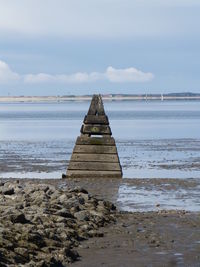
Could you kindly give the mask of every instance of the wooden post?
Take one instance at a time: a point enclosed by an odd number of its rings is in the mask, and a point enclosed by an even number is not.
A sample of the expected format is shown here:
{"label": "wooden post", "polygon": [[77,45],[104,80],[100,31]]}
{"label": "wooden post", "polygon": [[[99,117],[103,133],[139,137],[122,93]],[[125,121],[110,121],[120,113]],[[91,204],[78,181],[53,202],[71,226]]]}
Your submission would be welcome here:
{"label": "wooden post", "polygon": [[119,159],[117,149],[109,124],[108,118],[105,113],[102,99],[101,95],[93,95],[93,97],[87,114],[84,119],[83,124],[81,128],[81,135],[77,139],[72,154],[67,171],[67,178],[85,178],[89,177],[98,178],[102,177],[111,178],[122,178],[122,170]]}

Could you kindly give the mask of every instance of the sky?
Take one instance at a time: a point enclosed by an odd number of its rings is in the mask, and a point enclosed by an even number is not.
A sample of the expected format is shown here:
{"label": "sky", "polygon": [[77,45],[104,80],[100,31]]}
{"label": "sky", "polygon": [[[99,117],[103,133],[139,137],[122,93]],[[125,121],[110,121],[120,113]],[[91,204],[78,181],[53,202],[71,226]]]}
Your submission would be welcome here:
{"label": "sky", "polygon": [[77,95],[99,93],[107,94],[112,93],[139,94],[181,92],[200,92],[200,0],[83,0],[0,0],[0,95],[4,96],[11,95],[62,95],[73,94]]}

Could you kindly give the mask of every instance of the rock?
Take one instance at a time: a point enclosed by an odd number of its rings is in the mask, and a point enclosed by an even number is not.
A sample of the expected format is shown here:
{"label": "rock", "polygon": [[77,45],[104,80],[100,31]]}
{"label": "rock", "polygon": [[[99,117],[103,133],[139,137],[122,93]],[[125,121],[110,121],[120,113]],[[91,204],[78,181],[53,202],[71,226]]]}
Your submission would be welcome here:
{"label": "rock", "polygon": [[69,190],[69,192],[75,193],[79,193],[88,194],[88,191],[83,188],[79,187],[75,187],[74,189]]}
{"label": "rock", "polygon": [[46,244],[45,240],[44,242],[44,237],[40,234],[37,232],[33,233],[32,233],[28,235],[28,242],[30,242],[36,245],[37,245],[37,247],[41,248],[45,246]]}
{"label": "rock", "polygon": [[90,210],[90,214],[94,216],[96,216],[102,218],[104,217],[104,215],[102,211],[100,211]]}
{"label": "rock", "polygon": [[14,188],[4,188],[6,189],[2,190],[2,193],[5,195],[13,195],[15,193]]}
{"label": "rock", "polygon": [[74,213],[80,211],[80,207],[78,206],[74,206],[76,207],[72,207],[70,210],[70,211],[73,215]]}
{"label": "rock", "polygon": [[88,194],[79,193],[78,196],[82,196],[80,197],[83,198],[85,201],[86,202],[90,199],[90,195]]}
{"label": "rock", "polygon": [[45,193],[49,190],[49,186],[45,186],[43,189],[43,190]]}
{"label": "rock", "polygon": [[74,261],[78,259],[76,258],[79,258],[79,255],[76,251],[68,249],[64,249],[64,253],[66,256],[71,258],[73,262]]}
{"label": "rock", "polygon": [[90,230],[88,233],[89,237],[102,237],[105,235],[101,232],[99,232],[95,230]]}
{"label": "rock", "polygon": [[92,227],[91,226],[87,224],[84,224],[80,226],[80,229],[84,232],[89,232],[87,231],[92,230]]}
{"label": "rock", "polygon": [[30,222],[24,217],[26,216],[22,213],[18,213],[10,215],[10,219],[12,223],[19,223],[24,224]]}
{"label": "rock", "polygon": [[85,201],[86,200],[82,197],[79,197],[79,203],[82,205],[84,205]]}
{"label": "rock", "polygon": [[15,209],[19,210],[17,209],[23,209],[24,207],[22,203],[18,203],[15,205]]}
{"label": "rock", "polygon": [[69,212],[70,211],[65,208],[62,209],[56,212],[56,215],[67,218],[74,218],[74,216]]}
{"label": "rock", "polygon": [[0,183],[0,187],[4,186],[5,183],[1,181]]}
{"label": "rock", "polygon": [[42,184],[34,184],[28,181],[25,184],[19,181],[15,183],[6,182],[0,186],[0,266],[26,266],[32,267],[39,266],[43,267],[48,266],[68,266],[68,263],[77,260],[79,255],[73,248],[79,245],[81,241],[94,236],[99,237],[104,235],[98,229],[106,223],[113,222],[115,218],[111,202],[100,201],[94,197],[88,194],[87,190],[77,187],[71,189],[67,188],[58,189],[54,186]]}
{"label": "rock", "polygon": [[83,211],[76,212],[74,213],[74,217],[81,221],[88,221],[89,219],[89,215],[87,211],[83,210]]}
{"label": "rock", "polygon": [[28,249],[26,248],[18,247],[14,249],[14,252],[18,254],[23,257],[24,257],[24,259],[25,261],[23,262],[27,262],[29,260],[29,256]]}
{"label": "rock", "polygon": [[112,203],[108,201],[103,201],[104,206],[108,208],[110,210],[116,210],[116,206]]}
{"label": "rock", "polygon": [[[63,203],[67,201],[68,201],[68,196],[65,194],[59,195],[58,192],[56,192],[57,196],[56,197],[56,201],[60,201],[58,202]],[[55,193],[53,195],[55,198]]]}
{"label": "rock", "polygon": [[1,265],[0,266],[3,267],[7,267],[7,263],[6,265],[7,261],[6,258],[0,250],[0,263]]}

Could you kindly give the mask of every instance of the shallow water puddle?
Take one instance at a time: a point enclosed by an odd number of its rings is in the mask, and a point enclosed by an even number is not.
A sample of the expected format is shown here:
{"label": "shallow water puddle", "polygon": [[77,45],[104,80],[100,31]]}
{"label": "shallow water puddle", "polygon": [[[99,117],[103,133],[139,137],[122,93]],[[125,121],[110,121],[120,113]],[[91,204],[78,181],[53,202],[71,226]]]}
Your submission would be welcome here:
{"label": "shallow water puddle", "polygon": [[183,256],[183,254],[181,253],[174,253],[174,256]]}
{"label": "shallow water puddle", "polygon": [[157,252],[154,254],[161,255],[167,255],[169,253],[162,251],[161,252]]}
{"label": "shallow water puddle", "polygon": [[32,179],[60,179],[62,176],[62,172],[48,172],[50,173],[44,172],[33,172],[8,172],[6,173],[2,173],[0,174],[0,178],[10,178],[25,179],[23,178]]}
{"label": "shallow water puddle", "polygon": [[149,211],[170,210],[182,210],[191,211],[195,212],[200,211],[200,206],[199,195],[200,191],[199,188],[177,188],[169,190],[163,187],[157,187],[153,186],[150,188],[138,186],[139,187],[128,185],[122,185],[119,187],[117,203],[120,208],[125,211]]}

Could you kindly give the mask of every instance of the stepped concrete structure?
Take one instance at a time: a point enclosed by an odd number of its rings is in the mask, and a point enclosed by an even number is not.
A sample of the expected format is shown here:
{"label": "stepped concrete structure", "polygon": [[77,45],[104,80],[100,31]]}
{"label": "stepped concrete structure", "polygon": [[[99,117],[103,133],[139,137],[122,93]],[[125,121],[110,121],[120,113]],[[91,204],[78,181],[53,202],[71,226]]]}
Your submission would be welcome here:
{"label": "stepped concrete structure", "polygon": [[116,145],[115,140],[112,136],[108,118],[105,113],[101,95],[93,95],[93,97],[87,114],[84,119],[83,124],[81,128],[81,135],[77,139],[72,154],[67,171],[67,178],[91,178],[98,178],[102,177],[109,178],[122,178],[122,170],[119,159]]}

